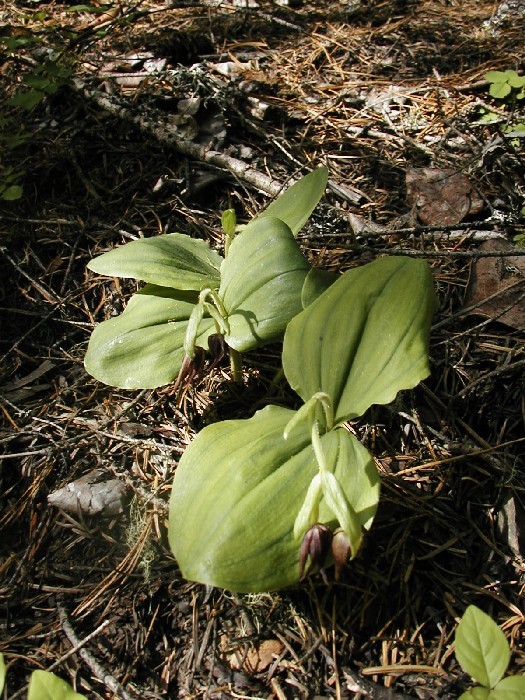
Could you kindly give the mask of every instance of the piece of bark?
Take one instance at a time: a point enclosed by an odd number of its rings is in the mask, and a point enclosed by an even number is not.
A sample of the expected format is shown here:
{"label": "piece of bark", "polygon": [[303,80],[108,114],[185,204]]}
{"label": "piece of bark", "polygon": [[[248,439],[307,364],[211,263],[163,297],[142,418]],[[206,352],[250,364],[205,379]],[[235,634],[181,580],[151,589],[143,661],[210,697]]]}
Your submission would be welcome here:
{"label": "piece of bark", "polygon": [[525,508],[520,502],[515,494],[509,492],[504,501],[500,510],[497,515],[497,531],[502,542],[507,545],[510,550],[517,561],[522,562],[525,560]]}
{"label": "piece of bark", "polygon": [[123,511],[126,498],[126,486],[118,479],[108,477],[108,473],[102,469],[94,469],[84,476],[49,494],[47,500],[49,504],[60,508],[70,514],[92,516],[99,515],[108,517],[119,514]]}
{"label": "piece of bark", "polygon": [[480,251],[487,252],[509,252],[509,256],[497,257],[481,257],[472,263],[464,304],[467,307],[480,304],[472,313],[483,315],[520,330],[525,329],[525,301],[522,297],[525,292],[525,256],[513,256],[512,252],[516,249],[508,242],[501,239],[495,239],[484,242],[480,247]]}
{"label": "piece of bark", "polygon": [[428,225],[442,225],[450,226],[461,222],[466,216],[477,214],[483,209],[484,203],[474,186],[466,176],[451,169],[419,168],[409,168],[406,173],[407,200],[412,209],[422,223]]}

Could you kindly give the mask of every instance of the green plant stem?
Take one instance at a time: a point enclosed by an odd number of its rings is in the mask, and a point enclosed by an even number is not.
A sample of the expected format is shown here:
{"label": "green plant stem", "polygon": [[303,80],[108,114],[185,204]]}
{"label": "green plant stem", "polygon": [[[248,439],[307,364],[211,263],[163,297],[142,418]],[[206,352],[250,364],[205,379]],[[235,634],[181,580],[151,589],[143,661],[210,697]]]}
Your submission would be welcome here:
{"label": "green plant stem", "polygon": [[228,234],[225,235],[224,246],[224,257],[226,258],[228,254],[230,245],[233,240],[233,236],[231,236]]}
{"label": "green plant stem", "polygon": [[334,415],[332,403],[330,399],[329,395],[324,392],[317,392],[313,397],[321,404],[323,408],[326,426],[326,431],[329,431],[333,429],[334,421]]}
{"label": "green plant stem", "polygon": [[312,426],[311,437],[312,445],[318,466],[320,472],[326,471],[330,471],[327,464],[325,455],[321,444],[319,427],[319,423],[316,419]]}
{"label": "green plant stem", "polygon": [[241,354],[237,351],[230,347],[229,350],[230,360],[230,364],[232,376],[233,381],[238,382],[242,382],[242,358]]}

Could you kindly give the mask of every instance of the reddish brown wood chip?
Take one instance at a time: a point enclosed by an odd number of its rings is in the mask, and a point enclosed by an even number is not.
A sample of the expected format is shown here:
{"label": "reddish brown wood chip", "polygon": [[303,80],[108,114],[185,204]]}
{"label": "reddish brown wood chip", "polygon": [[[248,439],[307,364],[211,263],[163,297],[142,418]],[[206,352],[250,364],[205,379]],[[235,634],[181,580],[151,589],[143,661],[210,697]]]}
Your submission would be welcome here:
{"label": "reddish brown wood chip", "polygon": [[417,168],[408,168],[406,175],[407,200],[421,222],[427,225],[453,225],[462,221],[466,216],[479,213],[484,208],[484,202],[470,181],[466,176],[451,169]]}

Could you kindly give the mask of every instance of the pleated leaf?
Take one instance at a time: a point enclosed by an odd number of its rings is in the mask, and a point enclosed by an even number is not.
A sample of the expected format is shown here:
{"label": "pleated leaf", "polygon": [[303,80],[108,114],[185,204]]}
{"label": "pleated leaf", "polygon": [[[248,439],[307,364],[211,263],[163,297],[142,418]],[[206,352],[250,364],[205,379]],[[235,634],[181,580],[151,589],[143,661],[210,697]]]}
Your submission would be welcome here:
{"label": "pleated leaf", "polygon": [[287,323],[302,309],[301,292],[309,266],[288,226],[279,219],[267,217],[253,221],[232,240],[228,255],[221,266],[221,282],[219,293],[227,313],[230,330],[225,337],[227,344],[242,353],[279,337],[284,333]]}
{"label": "pleated leaf", "polygon": [[508,666],[510,659],[510,649],[504,633],[491,618],[477,607],[471,605],[466,610],[457,628],[455,636],[455,651],[457,659],[463,670],[481,684],[489,688],[493,688],[503,676]]}
{"label": "pleated leaf", "polygon": [[[90,339],[84,362],[87,372],[99,380],[110,385],[128,389],[153,388],[172,382],[178,375],[184,355],[184,341],[189,318],[197,300],[197,294],[147,284],[140,292],[131,297],[125,310],[120,316],[104,321],[96,327]],[[200,324],[197,345],[207,348],[207,337],[216,330],[212,319],[205,317]]]}
{"label": "pleated leaf", "polygon": [[192,238],[183,234],[173,233],[129,242],[97,257],[90,261],[88,268],[100,274],[141,280],[154,284],[182,290],[192,290],[199,291],[207,287],[214,288],[219,286],[219,273],[222,257],[217,253],[204,241]]}
{"label": "pleated leaf", "polygon": [[[278,589],[299,582],[299,541],[293,537],[294,523],[303,503],[312,480],[318,472],[307,426],[296,428],[286,441],[282,431],[293,415],[292,410],[271,406],[257,413],[251,419],[220,422],[205,428],[188,447],[177,468],[172,489],[169,518],[169,543],[183,574],[187,579],[240,592],[259,592]],[[366,449],[343,428],[322,435],[321,442],[328,461],[363,527],[370,527],[379,497],[379,479],[373,459]],[[319,521],[336,527],[334,515],[321,499]]]}
{"label": "pleated leaf", "polygon": [[333,401],[336,423],[362,415],[372,404],[385,404],[392,401],[399,390],[412,388],[429,374],[428,351],[430,324],[435,302],[431,271],[426,262],[405,257],[386,257],[345,273],[311,304],[291,321],[286,330],[283,351],[283,366],[286,377],[295,391],[306,401],[317,392],[326,392]]}
{"label": "pleated leaf", "polygon": [[284,221],[295,235],[300,231],[318,203],[327,185],[328,171],[326,167],[320,167],[302,178],[288,188],[257,217],[259,219],[265,217],[274,217]]}

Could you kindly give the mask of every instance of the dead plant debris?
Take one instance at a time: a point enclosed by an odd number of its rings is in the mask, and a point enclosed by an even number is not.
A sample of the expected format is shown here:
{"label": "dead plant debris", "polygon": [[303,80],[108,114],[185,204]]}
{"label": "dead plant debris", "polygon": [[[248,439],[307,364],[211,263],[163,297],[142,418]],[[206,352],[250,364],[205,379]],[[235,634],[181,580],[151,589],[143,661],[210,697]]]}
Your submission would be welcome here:
{"label": "dead plant debris", "polygon": [[[13,106],[4,108],[2,167],[18,172],[23,198],[2,202],[0,217],[1,490],[0,647],[9,665],[9,698],[22,697],[31,670],[50,667],[90,698],[387,698],[454,699],[469,685],[453,654],[454,629],[468,603],[483,607],[502,627],[513,649],[511,673],[525,673],[523,523],[525,497],[523,367],[525,363],[523,325],[501,314],[505,289],[496,285],[465,298],[469,274],[507,264],[524,249],[506,246],[523,239],[524,140],[504,135],[504,119],[523,120],[523,104],[491,104],[483,75],[489,70],[524,69],[523,16],[520,3],[477,2],[287,1],[153,2],[81,5],[27,0],[4,4],[0,12],[3,91],[6,98],[29,86],[21,81],[45,61],[63,60],[71,76],[21,118]],[[85,271],[89,258],[127,240],[177,230],[221,245],[220,212],[234,206],[240,219],[252,214],[290,179],[323,162],[330,168],[330,189],[300,241],[312,262],[341,272],[384,254],[422,255],[432,264],[440,301],[431,341],[433,375],[418,389],[401,394],[392,406],[375,408],[351,426],[377,457],[383,476],[381,507],[362,553],[337,583],[312,576],[301,588],[258,596],[237,596],[184,581],[167,549],[165,523],[170,486],[180,453],[204,424],[253,412],[272,399],[293,406],[292,392],[273,384],[272,361],[280,349],[269,347],[246,359],[242,392],[230,382],[226,364],[220,363],[193,388],[132,392],[102,386],[84,373],[83,356],[93,324],[120,312],[136,287],[133,282],[102,279]],[[461,217],[441,219],[447,192],[439,192],[431,217],[413,218],[405,177],[432,169],[459,174],[454,195],[468,199],[479,192],[485,208],[460,205]],[[60,490],[88,483],[93,473],[120,484],[117,508],[92,509],[93,492],[84,508],[55,507]],[[497,318],[470,315],[469,307],[489,294]],[[523,279],[515,274],[516,310],[523,310]],[[497,115],[491,123],[481,119],[488,107]],[[492,248],[482,253],[479,242],[489,239]]]}

